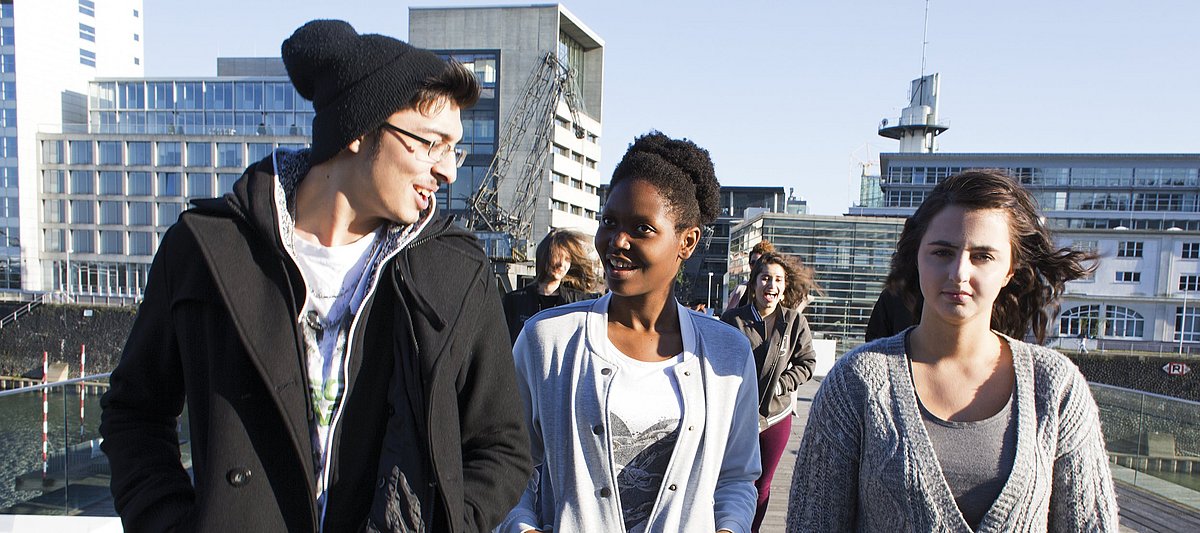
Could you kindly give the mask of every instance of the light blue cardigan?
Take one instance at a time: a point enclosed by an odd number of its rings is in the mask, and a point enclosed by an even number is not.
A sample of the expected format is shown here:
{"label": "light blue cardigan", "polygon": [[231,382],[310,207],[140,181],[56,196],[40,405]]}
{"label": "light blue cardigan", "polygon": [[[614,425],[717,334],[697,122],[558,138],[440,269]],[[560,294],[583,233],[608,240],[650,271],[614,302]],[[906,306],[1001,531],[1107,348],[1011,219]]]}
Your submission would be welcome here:
{"label": "light blue cardigan", "polygon": [[[624,532],[608,428],[608,397],[613,377],[621,370],[601,348],[606,340],[609,296],[550,309],[531,317],[513,347],[519,387],[526,406],[535,471],[522,498],[497,531],[515,533],[533,529],[560,532]],[[755,510],[757,494],[753,484],[761,472],[757,425],[757,377],[747,337],[726,324],[678,307],[687,358],[674,369],[684,397],[680,433],[656,502],[648,520],[647,531],[712,533],[720,529],[748,533]]]}

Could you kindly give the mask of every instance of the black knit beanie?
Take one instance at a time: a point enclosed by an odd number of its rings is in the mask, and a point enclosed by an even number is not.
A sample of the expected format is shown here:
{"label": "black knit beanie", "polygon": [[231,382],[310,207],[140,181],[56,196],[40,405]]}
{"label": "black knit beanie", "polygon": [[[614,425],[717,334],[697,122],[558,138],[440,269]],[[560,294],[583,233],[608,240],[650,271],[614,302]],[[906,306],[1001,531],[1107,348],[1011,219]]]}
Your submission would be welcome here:
{"label": "black knit beanie", "polygon": [[314,20],[300,27],[282,45],[282,57],[290,79],[301,96],[313,102],[314,111],[311,162],[313,166],[332,158],[355,139],[380,126],[386,118],[410,104],[425,79],[443,72],[447,64],[430,51],[415,47],[394,38],[376,34],[359,35],[348,22],[337,20]]}

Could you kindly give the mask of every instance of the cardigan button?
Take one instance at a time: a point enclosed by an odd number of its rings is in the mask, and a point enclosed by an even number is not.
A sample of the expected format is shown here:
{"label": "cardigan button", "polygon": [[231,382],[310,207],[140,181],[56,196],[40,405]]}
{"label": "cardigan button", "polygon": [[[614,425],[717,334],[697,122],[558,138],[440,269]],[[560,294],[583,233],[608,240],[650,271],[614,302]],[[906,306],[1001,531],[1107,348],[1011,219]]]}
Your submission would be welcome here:
{"label": "cardigan button", "polygon": [[606,376],[611,374],[612,370],[609,368],[604,368],[601,370],[601,374]]}
{"label": "cardigan button", "polygon": [[596,435],[602,435],[604,431],[603,426],[599,424],[593,426],[593,433]]}
{"label": "cardigan button", "polygon": [[689,371],[684,371],[684,375],[686,376],[690,376],[691,374],[691,372]]}
{"label": "cardigan button", "polygon": [[672,491],[676,491],[677,490],[677,486],[676,484],[672,484],[667,488]]}
{"label": "cardigan button", "polygon": [[694,426],[688,426],[688,431],[692,431],[694,430]]}
{"label": "cardigan button", "polygon": [[603,487],[599,492],[600,496],[606,498],[610,497],[612,492],[611,491],[608,487]]}
{"label": "cardigan button", "polygon": [[237,467],[227,471],[227,481],[231,486],[240,488],[248,484],[253,473],[248,468],[242,467]]}

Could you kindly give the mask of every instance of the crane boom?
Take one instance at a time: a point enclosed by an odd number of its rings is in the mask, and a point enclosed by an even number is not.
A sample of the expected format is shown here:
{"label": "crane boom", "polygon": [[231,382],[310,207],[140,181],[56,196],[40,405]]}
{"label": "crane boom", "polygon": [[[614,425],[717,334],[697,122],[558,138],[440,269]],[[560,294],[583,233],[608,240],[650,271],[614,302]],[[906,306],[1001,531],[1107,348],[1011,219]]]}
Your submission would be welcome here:
{"label": "crane boom", "polygon": [[[503,263],[529,261],[533,211],[544,183],[553,133],[554,119],[559,101],[565,102],[571,114],[575,137],[583,138],[584,130],[578,124],[578,100],[573,81],[574,71],[551,51],[533,69],[519,98],[514,102],[504,126],[494,157],[479,188],[470,198],[469,226],[481,239],[490,259]],[[511,206],[501,205],[500,190],[502,181],[515,177]],[[514,170],[514,162],[523,152],[523,156]]]}

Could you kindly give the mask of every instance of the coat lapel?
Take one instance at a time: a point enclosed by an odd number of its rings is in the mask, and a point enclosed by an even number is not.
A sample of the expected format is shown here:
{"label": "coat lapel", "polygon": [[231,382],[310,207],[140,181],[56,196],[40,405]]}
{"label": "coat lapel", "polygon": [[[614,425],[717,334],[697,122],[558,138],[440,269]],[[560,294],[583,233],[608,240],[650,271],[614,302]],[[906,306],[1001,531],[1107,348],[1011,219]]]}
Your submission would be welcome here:
{"label": "coat lapel", "polygon": [[180,220],[190,228],[198,243],[221,298],[225,304],[248,356],[253,362],[288,428],[297,453],[306,460],[312,457],[307,410],[308,388],[302,377],[294,318],[286,295],[290,290],[280,258],[274,251],[250,243],[262,243],[261,239],[251,236],[245,227],[231,219],[202,216],[185,216]]}

